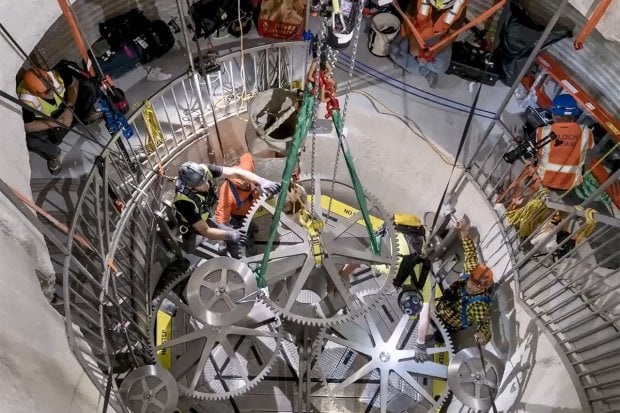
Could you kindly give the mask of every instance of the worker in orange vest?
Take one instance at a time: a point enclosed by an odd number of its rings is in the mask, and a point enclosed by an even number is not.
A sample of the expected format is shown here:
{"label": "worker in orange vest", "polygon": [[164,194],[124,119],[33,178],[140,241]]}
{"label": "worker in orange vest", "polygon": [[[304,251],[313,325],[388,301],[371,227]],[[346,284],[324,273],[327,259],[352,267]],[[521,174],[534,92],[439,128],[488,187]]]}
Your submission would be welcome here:
{"label": "worker in orange vest", "polygon": [[536,132],[537,144],[553,133],[558,137],[538,150],[538,165],[537,172],[541,179],[542,185],[550,189],[563,190],[569,190],[582,183],[582,173],[588,149],[593,147],[593,136],[590,129],[575,122],[581,113],[574,96],[567,94],[562,94],[555,97],[552,103],[553,124],[538,128]]}
{"label": "worker in orange vest", "polygon": [[[416,3],[412,1],[407,12],[414,26],[419,33],[427,46],[431,46],[437,43],[459,25],[465,15],[467,0],[417,0],[417,9],[411,10]],[[420,46],[405,22],[401,26],[401,36],[392,46],[390,55],[393,61],[411,73],[425,77],[430,88],[434,88],[438,80],[438,74],[446,71],[450,64],[452,52],[450,45],[441,50],[431,59],[427,59],[420,56]]]}
{"label": "worker in orange vest", "polygon": [[[246,180],[235,178],[228,178],[222,184],[219,189],[219,195],[215,218],[218,224],[230,225],[234,228],[238,228],[242,226],[245,216],[248,212],[252,204],[260,195],[259,188],[255,186],[250,182]],[[241,156],[237,167],[253,173],[255,169],[252,154],[246,153]]]}

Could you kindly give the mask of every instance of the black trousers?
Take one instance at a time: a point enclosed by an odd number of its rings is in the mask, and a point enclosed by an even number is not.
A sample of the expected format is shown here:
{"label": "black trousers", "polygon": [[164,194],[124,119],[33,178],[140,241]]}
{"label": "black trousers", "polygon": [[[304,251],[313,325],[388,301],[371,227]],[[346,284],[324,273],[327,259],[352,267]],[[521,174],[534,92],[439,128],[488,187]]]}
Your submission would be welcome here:
{"label": "black trousers", "polygon": [[61,153],[59,146],[62,141],[68,132],[68,129],[63,129],[59,127],[53,128],[44,131],[27,133],[26,136],[27,146],[29,150],[36,153],[44,158],[44,159],[49,160],[59,157]]}
{"label": "black trousers", "polygon": [[[429,260],[420,256],[416,252],[402,257],[401,263],[394,281],[393,284],[398,287],[401,287],[408,277],[411,277],[412,284],[418,289],[422,289],[426,281],[428,275],[431,269],[431,264]],[[416,277],[414,270],[414,267],[419,264],[422,264],[422,268],[420,274],[420,278]]]}

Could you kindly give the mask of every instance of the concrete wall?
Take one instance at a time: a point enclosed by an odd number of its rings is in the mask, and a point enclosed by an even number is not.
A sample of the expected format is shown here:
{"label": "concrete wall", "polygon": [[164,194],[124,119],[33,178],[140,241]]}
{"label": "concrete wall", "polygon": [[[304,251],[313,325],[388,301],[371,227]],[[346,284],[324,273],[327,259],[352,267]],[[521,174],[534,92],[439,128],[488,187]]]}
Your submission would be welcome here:
{"label": "concrete wall", "polygon": [[[54,276],[48,253],[42,236],[0,195],[0,296],[0,349],[0,375],[3,384],[0,388],[0,410],[15,412],[47,412],[51,413],[84,412],[95,412],[98,398],[96,392],[71,354],[66,341],[62,319],[48,304],[39,287],[49,288]],[[0,110],[0,123],[2,127],[2,149],[0,153],[0,178],[31,198],[29,161],[20,110],[3,100]],[[30,51],[53,21],[59,16],[60,12],[57,2],[48,0],[31,0],[27,2],[0,0],[0,8],[3,12],[0,21],[25,51]],[[2,37],[0,47],[3,63],[0,75],[0,89],[15,94],[15,74],[23,62],[23,58],[11,47],[6,39]],[[37,279],[37,272],[42,280],[41,287]]]}

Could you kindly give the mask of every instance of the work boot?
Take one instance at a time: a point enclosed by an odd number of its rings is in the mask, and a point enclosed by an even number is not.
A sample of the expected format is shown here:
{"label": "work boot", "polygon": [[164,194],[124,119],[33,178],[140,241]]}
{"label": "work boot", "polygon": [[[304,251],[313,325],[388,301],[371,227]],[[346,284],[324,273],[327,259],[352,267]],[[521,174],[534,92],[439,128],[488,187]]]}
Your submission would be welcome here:
{"label": "work boot", "polygon": [[59,156],[54,158],[50,159],[47,160],[47,166],[49,171],[52,175],[56,175],[60,172],[62,168],[62,164]]}
{"label": "work boot", "polygon": [[426,80],[429,87],[429,88],[434,89],[436,86],[438,81],[438,77],[437,73],[433,72],[429,72],[424,76]]}

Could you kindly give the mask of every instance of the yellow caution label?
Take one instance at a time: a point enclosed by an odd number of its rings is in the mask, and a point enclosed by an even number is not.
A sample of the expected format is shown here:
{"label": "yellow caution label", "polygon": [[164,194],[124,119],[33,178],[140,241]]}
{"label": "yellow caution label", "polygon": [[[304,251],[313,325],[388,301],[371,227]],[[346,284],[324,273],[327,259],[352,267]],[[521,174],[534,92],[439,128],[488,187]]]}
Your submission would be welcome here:
{"label": "yellow caution label", "polygon": [[[332,213],[340,216],[346,218],[351,216],[360,211],[359,210],[335,199],[332,202],[331,209]],[[378,229],[383,224],[383,220],[380,219],[371,215],[370,218],[371,224],[374,230]],[[330,197],[326,195],[321,195],[321,207],[326,211],[328,210]],[[255,213],[254,218],[259,218],[268,214],[267,210],[263,208],[259,208],[259,210]],[[266,201],[270,205],[275,207],[276,199],[272,198]],[[362,218],[356,222],[362,226],[366,226]],[[308,195],[308,199],[309,205],[312,205],[312,195]]]}
{"label": "yellow caution label", "polygon": [[618,130],[618,128],[610,121],[605,122],[605,124],[612,133],[616,135],[620,134],[620,130]]}
{"label": "yellow caution label", "polygon": [[[157,326],[156,345],[158,346],[163,344],[170,340],[172,331],[172,317],[164,311],[159,310],[157,313]],[[165,349],[157,350],[157,356],[162,366],[167,369],[170,369],[172,357],[171,356],[171,348],[167,348]]]}
{"label": "yellow caution label", "polygon": [[[436,379],[432,381],[432,395],[436,400],[443,394],[446,385],[446,381]],[[448,366],[448,360],[447,353],[437,353],[433,355],[433,359],[435,363],[442,364]],[[437,344],[436,347],[441,345]]]}
{"label": "yellow caution label", "polygon": [[[346,218],[356,214],[359,210],[348,205],[335,199],[333,199],[331,207],[331,211],[336,214],[342,217]],[[380,219],[371,215],[370,218],[371,224],[374,230],[378,229],[383,223],[383,220]],[[329,207],[330,197],[326,195],[321,195],[321,205],[326,213]],[[362,226],[366,226],[362,218],[356,222]],[[312,196],[308,195],[308,200],[311,205],[312,202]]]}

